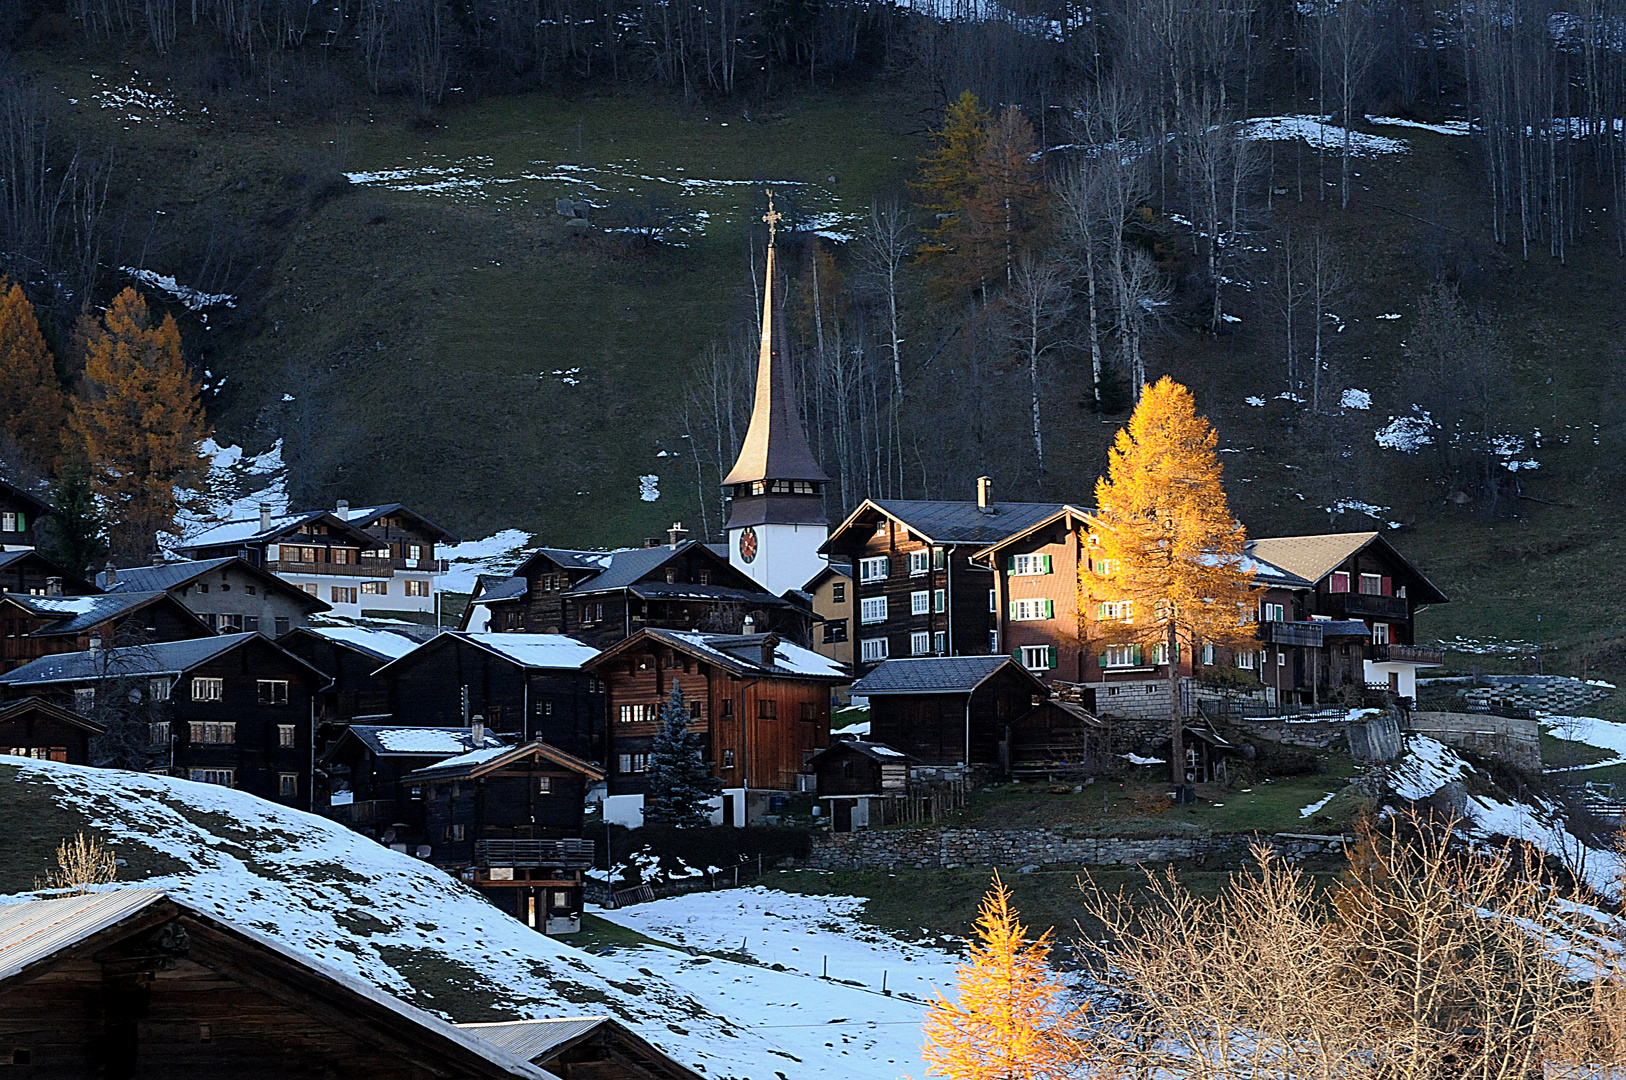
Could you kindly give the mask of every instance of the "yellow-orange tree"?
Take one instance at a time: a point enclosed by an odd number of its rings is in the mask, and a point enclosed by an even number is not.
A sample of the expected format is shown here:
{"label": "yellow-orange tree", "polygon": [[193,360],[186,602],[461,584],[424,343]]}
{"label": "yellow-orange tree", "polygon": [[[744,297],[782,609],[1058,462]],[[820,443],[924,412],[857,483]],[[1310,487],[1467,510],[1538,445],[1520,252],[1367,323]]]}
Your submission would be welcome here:
{"label": "yellow-orange tree", "polygon": [[23,289],[0,278],[0,422],[34,466],[44,471],[52,470],[61,454],[63,423],[67,414],[67,401],[56,374],[52,357],[41,334],[35,312]]}
{"label": "yellow-orange tree", "polygon": [[172,528],[177,507],[175,487],[195,484],[204,472],[200,444],[210,433],[196,386],[183,359],[179,330],[171,315],[154,327],[146,303],[129,287],[115,297],[87,344],[83,391],[70,422],[90,466],[93,486],[108,516],[110,546],[118,555],[137,556],[154,550],[155,534]]}
{"label": "yellow-orange tree", "polygon": [[1145,648],[1164,647],[1170,695],[1170,777],[1177,782],[1184,778],[1181,684],[1181,644],[1188,645],[1193,662],[1202,642],[1244,648],[1255,632],[1253,573],[1245,556],[1246,532],[1228,509],[1213,427],[1197,412],[1191,391],[1165,376],[1145,391],[1126,428],[1120,430],[1110,451],[1107,474],[1096,482],[1096,520],[1090,529],[1095,571],[1081,570],[1081,606],[1104,598],[1113,605],[1100,608],[1102,631]]}
{"label": "yellow-orange tree", "polygon": [[1010,903],[1010,893],[997,876],[981,904],[968,961],[959,968],[957,1001],[951,1002],[940,995],[925,1018],[923,1055],[931,1075],[960,1080],[1060,1080],[1081,1075],[1078,1033],[1084,1011],[1066,1006],[1066,992],[1049,967],[1050,930],[1031,942]]}
{"label": "yellow-orange tree", "polygon": [[928,223],[922,230],[925,240],[920,249],[921,257],[934,262],[954,253],[961,233],[968,227],[967,214],[978,194],[984,155],[993,118],[971,91],[967,90],[945,108],[943,128],[931,132],[935,146],[922,161],[920,179],[912,185],[918,193],[921,208],[926,214]]}

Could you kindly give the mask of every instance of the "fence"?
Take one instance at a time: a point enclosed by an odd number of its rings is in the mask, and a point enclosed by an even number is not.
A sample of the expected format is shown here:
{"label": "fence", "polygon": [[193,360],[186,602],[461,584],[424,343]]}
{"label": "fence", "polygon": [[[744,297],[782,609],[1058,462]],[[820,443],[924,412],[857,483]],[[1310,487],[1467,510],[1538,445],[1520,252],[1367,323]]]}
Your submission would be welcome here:
{"label": "fence", "polygon": [[662,898],[690,893],[736,887],[777,867],[778,863],[768,863],[759,855],[728,867],[709,870],[692,877],[649,883],[626,889],[605,891],[603,907],[614,909]]}

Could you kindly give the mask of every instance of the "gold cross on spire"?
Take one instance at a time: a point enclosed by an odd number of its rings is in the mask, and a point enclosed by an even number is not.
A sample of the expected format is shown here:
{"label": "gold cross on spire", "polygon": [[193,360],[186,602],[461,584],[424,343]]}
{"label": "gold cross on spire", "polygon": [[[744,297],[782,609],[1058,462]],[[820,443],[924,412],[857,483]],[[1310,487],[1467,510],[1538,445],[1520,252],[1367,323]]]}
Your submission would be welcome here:
{"label": "gold cross on spire", "polygon": [[770,232],[770,245],[775,242],[777,226],[784,216],[775,210],[772,189],[767,189],[768,201],[768,211],[761,219],[768,224]]}

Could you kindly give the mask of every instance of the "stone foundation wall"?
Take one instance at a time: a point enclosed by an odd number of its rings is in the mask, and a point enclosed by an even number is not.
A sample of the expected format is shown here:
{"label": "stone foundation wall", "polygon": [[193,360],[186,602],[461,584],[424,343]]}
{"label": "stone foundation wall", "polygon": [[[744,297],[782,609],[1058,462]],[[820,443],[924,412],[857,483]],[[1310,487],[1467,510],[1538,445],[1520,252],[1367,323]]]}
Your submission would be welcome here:
{"label": "stone foundation wall", "polygon": [[[1166,862],[1245,853],[1254,835],[1140,838],[1100,837],[1073,837],[1049,830],[991,830],[923,828],[815,835],[807,867],[830,870],[894,870],[900,868],[937,868],[1048,865],[1108,866]],[[1286,858],[1299,859],[1312,854],[1341,851],[1343,838],[1282,834],[1266,839]]]}
{"label": "stone foundation wall", "polygon": [[1541,766],[1538,722],[1484,714],[1437,712],[1411,712],[1407,729],[1409,733],[1431,737],[1447,745],[1503,760],[1529,771],[1539,771]]}

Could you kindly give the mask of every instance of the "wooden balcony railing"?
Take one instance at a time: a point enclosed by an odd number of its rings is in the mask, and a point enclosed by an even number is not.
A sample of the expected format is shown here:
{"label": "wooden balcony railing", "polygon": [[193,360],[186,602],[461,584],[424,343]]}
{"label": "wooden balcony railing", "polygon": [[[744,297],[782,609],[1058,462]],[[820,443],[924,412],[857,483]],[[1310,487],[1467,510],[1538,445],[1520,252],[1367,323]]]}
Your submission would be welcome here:
{"label": "wooden balcony railing", "polygon": [[263,568],[274,573],[283,573],[334,576],[388,578],[393,576],[393,567],[362,562],[354,563],[300,562],[285,560],[266,561]]}
{"label": "wooden balcony railing", "polygon": [[591,867],[594,857],[594,843],[589,840],[573,838],[569,839],[483,839],[475,842],[475,863],[480,866],[533,867]]}
{"label": "wooden balcony railing", "polygon": [[1390,621],[1401,621],[1409,618],[1409,603],[1406,598],[1362,593],[1333,593],[1328,596],[1332,615],[1352,619],[1375,618]]}
{"label": "wooden balcony railing", "polygon": [[1444,664],[1444,651],[1439,649],[1413,645],[1390,644],[1371,646],[1372,660],[1376,662],[1387,662],[1439,666]]}

